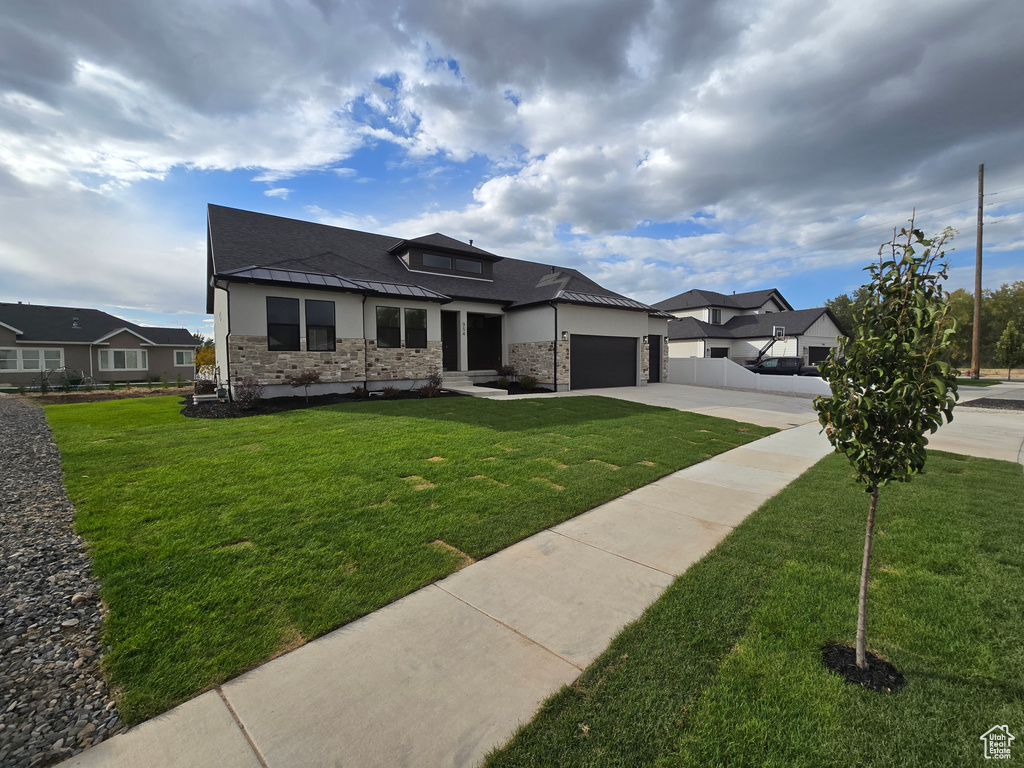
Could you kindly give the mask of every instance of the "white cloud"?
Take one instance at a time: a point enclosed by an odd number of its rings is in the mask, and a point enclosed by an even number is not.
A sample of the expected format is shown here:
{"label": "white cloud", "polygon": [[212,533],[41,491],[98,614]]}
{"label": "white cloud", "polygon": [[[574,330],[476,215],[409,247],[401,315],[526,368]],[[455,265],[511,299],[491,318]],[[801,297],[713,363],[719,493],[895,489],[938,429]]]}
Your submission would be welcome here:
{"label": "white cloud", "polygon": [[[859,265],[891,224],[910,212],[969,201],[931,214],[928,226],[958,221],[969,227],[975,167],[988,163],[990,191],[1019,186],[1024,170],[1024,79],[1019,17],[997,0],[910,0],[899,12],[914,25],[895,24],[887,2],[823,3],[812,0],[649,0],[533,3],[526,0],[451,5],[450,0],[236,1],[202,5],[111,0],[101,4],[7,4],[0,15],[0,276],[8,291],[36,290],[50,282],[61,296],[77,290],[106,302],[141,292],[137,305],[197,306],[202,296],[202,232],[163,225],[160,200],[133,199],[133,188],[157,189],[175,168],[215,173],[238,171],[286,210],[289,196],[323,201],[296,213],[328,224],[414,235],[440,230],[503,254],[579,266],[617,290],[653,299],[669,283],[737,288]],[[306,182],[322,171],[345,189],[386,173],[363,157],[387,145],[392,174],[414,169],[401,217],[354,191],[342,198]],[[468,168],[484,157],[489,170],[472,185],[472,197],[454,205],[438,197],[425,166],[440,174]],[[992,251],[1017,251],[1024,239],[1020,202],[1007,198],[998,215],[1009,220],[985,232]],[[158,275],[162,290],[140,287],[143,266]],[[165,259],[176,248],[191,249],[181,265]]]}

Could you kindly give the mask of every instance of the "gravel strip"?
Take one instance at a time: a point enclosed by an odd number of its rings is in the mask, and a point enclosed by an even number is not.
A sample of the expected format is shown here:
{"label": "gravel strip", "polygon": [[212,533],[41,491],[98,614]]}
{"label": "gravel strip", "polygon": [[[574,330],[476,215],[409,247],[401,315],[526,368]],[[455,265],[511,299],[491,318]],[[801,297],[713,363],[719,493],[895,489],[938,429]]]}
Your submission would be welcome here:
{"label": "gravel strip", "polygon": [[45,766],[65,759],[102,740],[122,728],[113,702],[100,675],[102,610],[96,585],[90,578],[90,563],[83,540],[73,532],[74,507],[68,499],[62,483],[61,460],[41,408],[18,397],[0,394],[0,767]]}

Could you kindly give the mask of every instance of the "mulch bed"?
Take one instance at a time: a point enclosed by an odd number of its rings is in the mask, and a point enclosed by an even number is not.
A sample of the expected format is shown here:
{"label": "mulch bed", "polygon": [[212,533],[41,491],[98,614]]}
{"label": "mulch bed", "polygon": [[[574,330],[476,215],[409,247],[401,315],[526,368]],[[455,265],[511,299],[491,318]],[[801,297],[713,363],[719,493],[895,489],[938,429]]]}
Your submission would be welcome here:
{"label": "mulch bed", "polygon": [[[274,398],[260,401],[256,407],[248,409],[239,408],[236,403],[208,402],[193,404],[190,396],[181,401],[184,406],[180,412],[185,417],[210,419],[229,418],[237,418],[278,413],[300,409],[347,403],[385,400],[382,395],[372,394],[368,397],[360,397],[349,394],[332,393],[323,395],[309,396],[308,401],[304,396],[284,397]],[[391,400],[423,399],[417,391],[403,391]],[[435,397],[463,397],[460,393],[443,391]]]}
{"label": "mulch bed", "polygon": [[842,677],[850,684],[856,684],[877,692],[895,693],[906,685],[906,679],[891,663],[878,657],[870,651],[866,652],[868,666],[863,671],[856,666],[856,648],[840,644],[832,643],[821,648],[823,666]]}
{"label": "mulch bed", "polygon": [[957,405],[958,408],[976,408],[1006,410],[1024,410],[1024,400],[991,398],[981,398]]}
{"label": "mulch bed", "polygon": [[543,387],[524,388],[517,382],[510,382],[507,387],[500,384],[496,381],[482,383],[476,383],[475,386],[478,386],[497,389],[507,389],[509,395],[547,393],[551,393],[553,390]]}

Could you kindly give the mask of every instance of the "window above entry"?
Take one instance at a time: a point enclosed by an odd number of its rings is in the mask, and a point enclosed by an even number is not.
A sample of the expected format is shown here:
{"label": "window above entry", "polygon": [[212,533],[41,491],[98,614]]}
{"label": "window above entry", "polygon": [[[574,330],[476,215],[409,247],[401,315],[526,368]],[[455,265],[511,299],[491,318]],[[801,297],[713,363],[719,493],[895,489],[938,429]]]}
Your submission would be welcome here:
{"label": "window above entry", "polygon": [[493,263],[485,259],[478,259],[474,257],[423,251],[413,249],[400,257],[411,271],[449,275],[454,276],[489,280],[493,280]]}

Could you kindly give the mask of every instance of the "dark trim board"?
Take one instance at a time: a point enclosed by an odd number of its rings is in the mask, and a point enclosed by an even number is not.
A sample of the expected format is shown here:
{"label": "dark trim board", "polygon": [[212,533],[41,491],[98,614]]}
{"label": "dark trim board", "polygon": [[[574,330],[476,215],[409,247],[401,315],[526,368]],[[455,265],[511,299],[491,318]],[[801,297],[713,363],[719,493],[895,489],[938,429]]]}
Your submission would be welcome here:
{"label": "dark trim board", "polygon": [[629,386],[636,386],[638,361],[637,338],[631,337],[598,336],[573,334],[570,339],[570,389],[579,389]]}

